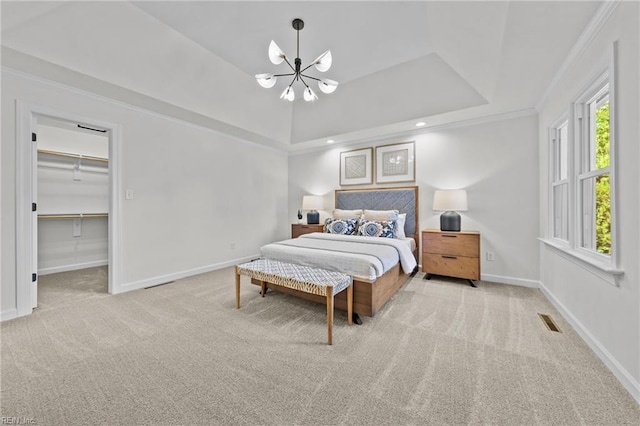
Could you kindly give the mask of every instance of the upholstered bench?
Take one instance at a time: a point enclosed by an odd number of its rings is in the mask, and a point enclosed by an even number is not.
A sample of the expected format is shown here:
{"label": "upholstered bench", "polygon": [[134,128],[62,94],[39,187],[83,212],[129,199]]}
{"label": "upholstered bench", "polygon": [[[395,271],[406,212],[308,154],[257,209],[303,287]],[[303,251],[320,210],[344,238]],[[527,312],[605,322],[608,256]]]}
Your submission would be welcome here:
{"label": "upholstered bench", "polygon": [[352,278],[347,275],[337,272],[267,259],[259,259],[254,261],[235,266],[236,308],[240,309],[240,275],[248,276],[261,282],[262,298],[266,295],[267,283],[321,296],[326,296],[328,337],[328,345],[332,345],[332,333],[334,302],[335,295],[346,289],[347,293],[348,324],[352,326],[353,302],[353,293]]}

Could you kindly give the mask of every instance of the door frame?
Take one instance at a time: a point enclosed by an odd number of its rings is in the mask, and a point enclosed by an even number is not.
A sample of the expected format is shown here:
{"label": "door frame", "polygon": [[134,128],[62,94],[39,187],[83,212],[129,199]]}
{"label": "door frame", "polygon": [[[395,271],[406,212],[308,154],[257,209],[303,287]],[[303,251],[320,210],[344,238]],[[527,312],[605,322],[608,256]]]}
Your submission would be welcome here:
{"label": "door frame", "polygon": [[34,166],[37,155],[33,149],[31,134],[37,132],[37,117],[41,116],[84,124],[109,130],[109,199],[108,236],[108,293],[113,294],[121,292],[122,282],[122,263],[121,254],[122,238],[120,193],[122,195],[120,162],[121,144],[121,128],[119,124],[111,123],[45,106],[17,100],[16,105],[16,263],[16,299],[17,317],[32,314],[32,298],[35,294],[32,288],[32,273],[37,273],[37,265],[32,265],[35,253],[34,239],[38,236],[33,224],[35,214],[31,208],[36,195],[33,190],[37,171]]}

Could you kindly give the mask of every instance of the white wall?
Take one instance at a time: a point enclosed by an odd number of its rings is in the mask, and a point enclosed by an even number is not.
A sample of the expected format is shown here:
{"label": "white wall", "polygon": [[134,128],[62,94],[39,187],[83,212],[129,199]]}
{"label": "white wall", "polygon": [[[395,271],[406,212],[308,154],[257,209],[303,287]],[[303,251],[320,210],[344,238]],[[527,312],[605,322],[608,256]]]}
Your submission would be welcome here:
{"label": "white wall", "polygon": [[563,75],[540,110],[540,235],[545,237],[547,227],[546,214],[548,207],[547,177],[548,173],[548,130],[555,119],[568,110],[570,104],[608,64],[613,42],[619,40],[619,60],[617,68],[617,155],[619,246],[620,266],[625,272],[616,287],[585,269],[579,261],[568,260],[542,243],[540,247],[541,282],[548,296],[560,307],[591,346],[603,359],[636,399],[640,401],[640,292],[639,198],[640,176],[638,172],[640,134],[638,120],[640,115],[639,100],[639,4],[635,2],[621,2],[605,24]]}
{"label": "white wall", "polygon": [[[2,74],[2,255],[1,306],[3,319],[9,318],[16,308],[15,233],[15,168],[16,99],[120,125],[122,137],[121,155],[122,187],[117,190],[122,204],[122,282],[124,290],[155,283],[159,280],[215,268],[255,255],[262,244],[287,237],[289,232],[287,217],[287,155],[272,149],[228,137],[217,132],[111,101],[3,69]],[[124,200],[124,188],[136,191],[134,200]]]}
{"label": "white wall", "polygon": [[[538,213],[538,185],[537,116],[528,116],[454,127],[428,130],[418,135],[401,139],[366,143],[358,146],[366,147],[414,140],[416,148],[416,185],[420,186],[420,228],[439,228],[439,217],[431,209],[434,189],[450,189],[467,188],[470,210],[461,213],[463,229],[481,231],[482,273],[484,279],[500,282],[532,286],[537,286],[539,277],[537,233]],[[327,217],[334,205],[333,192],[339,185],[339,152],[355,149],[356,146],[332,148],[322,151],[291,156],[289,162],[289,206],[287,214],[292,223],[296,221],[296,211],[300,208],[303,195],[309,194],[324,195],[326,208],[321,214],[321,220]],[[495,261],[487,262],[485,251],[495,252]]]}
{"label": "white wall", "polygon": [[97,266],[108,265],[108,218],[90,218],[88,219],[80,219],[81,235],[74,237],[73,220],[69,219],[55,219],[39,220],[38,225],[38,275],[43,275]]}

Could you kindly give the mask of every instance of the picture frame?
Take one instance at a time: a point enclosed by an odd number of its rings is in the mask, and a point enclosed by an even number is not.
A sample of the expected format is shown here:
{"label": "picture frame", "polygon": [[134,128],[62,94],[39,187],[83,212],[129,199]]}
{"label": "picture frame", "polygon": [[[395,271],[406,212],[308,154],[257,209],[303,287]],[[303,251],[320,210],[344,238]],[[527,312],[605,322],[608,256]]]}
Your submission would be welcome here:
{"label": "picture frame", "polygon": [[375,148],[376,164],[376,183],[388,183],[411,182],[415,181],[415,142],[406,142],[379,146]]}
{"label": "picture frame", "polygon": [[340,154],[340,186],[357,185],[373,184],[373,147],[365,148],[342,152]]}

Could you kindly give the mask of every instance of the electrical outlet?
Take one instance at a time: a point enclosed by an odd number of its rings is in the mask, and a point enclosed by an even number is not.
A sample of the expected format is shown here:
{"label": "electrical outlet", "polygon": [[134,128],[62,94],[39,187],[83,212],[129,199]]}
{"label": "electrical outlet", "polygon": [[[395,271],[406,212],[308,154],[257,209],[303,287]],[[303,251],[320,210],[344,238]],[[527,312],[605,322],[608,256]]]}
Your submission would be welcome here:
{"label": "electrical outlet", "polygon": [[128,200],[133,200],[134,198],[134,190],[130,189],[127,189],[125,192],[125,199]]}
{"label": "electrical outlet", "polygon": [[487,251],[486,253],[486,257],[487,261],[494,261],[494,252],[490,251]]}

